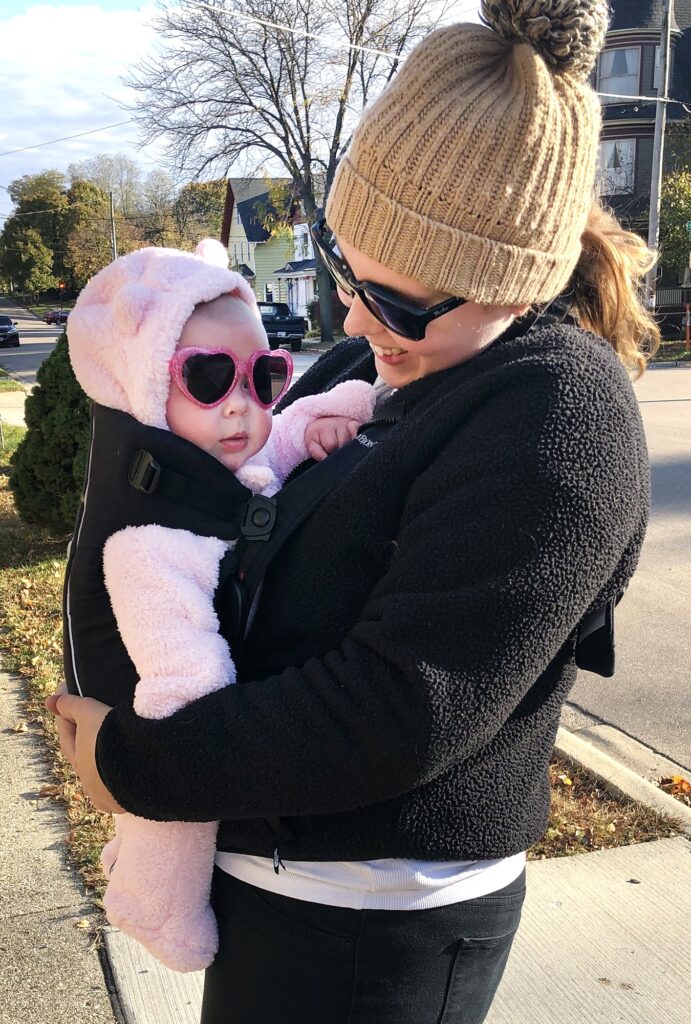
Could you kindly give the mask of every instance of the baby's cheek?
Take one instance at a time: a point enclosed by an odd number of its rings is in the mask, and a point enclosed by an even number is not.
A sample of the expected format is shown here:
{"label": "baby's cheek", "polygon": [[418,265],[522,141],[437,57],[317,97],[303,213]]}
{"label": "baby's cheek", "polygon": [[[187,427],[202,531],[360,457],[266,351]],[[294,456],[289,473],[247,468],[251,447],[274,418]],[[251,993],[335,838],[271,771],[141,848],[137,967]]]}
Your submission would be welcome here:
{"label": "baby's cheek", "polygon": [[256,451],[258,451],[266,445],[272,430],[272,416],[270,410],[260,410],[261,419],[257,426],[256,434],[257,438],[257,444]]}
{"label": "baby's cheek", "polygon": [[178,393],[171,391],[166,408],[166,421],[171,432],[201,447],[205,446],[204,432],[199,428],[203,425],[199,422],[202,418],[197,415],[198,410],[194,405]]}

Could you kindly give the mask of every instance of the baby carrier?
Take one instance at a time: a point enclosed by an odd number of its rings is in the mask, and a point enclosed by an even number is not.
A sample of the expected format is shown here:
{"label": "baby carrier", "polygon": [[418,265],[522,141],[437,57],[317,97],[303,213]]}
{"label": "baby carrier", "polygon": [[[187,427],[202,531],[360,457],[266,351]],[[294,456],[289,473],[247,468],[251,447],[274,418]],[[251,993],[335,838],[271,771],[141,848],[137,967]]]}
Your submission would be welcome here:
{"label": "baby carrier", "polygon": [[[137,681],[137,673],[120,637],[104,580],[103,551],[107,538],[127,526],[157,525],[191,531],[199,535],[234,542],[240,535],[240,528],[252,492],[212,456],[169,431],[143,425],[127,414],[94,403],[92,411],[90,452],[84,488],[68,558],[63,602],[64,662],[67,687],[70,692],[91,696],[113,705],[132,699]],[[230,642],[237,631],[237,611],[219,603],[220,632]]]}
{"label": "baby carrier", "polygon": [[[91,445],[85,484],[68,560],[64,598],[64,640],[66,681],[70,692],[93,696],[112,705],[132,699],[138,676],[119,635],[103,578],[102,552],[106,539],[122,527],[155,523],[237,543],[223,560],[215,603],[223,638],[236,649],[244,637],[263,578],[273,558],[310,513],[401,417],[394,403],[387,403],[387,417],[363,425],[357,439],[318,463],[309,460],[297,468],[274,498],[255,495],[211,456],[170,432],[142,425],[125,413],[94,404],[92,415]],[[580,624],[575,656],[578,667],[610,678],[615,673],[613,610],[621,594],[591,611]]]}

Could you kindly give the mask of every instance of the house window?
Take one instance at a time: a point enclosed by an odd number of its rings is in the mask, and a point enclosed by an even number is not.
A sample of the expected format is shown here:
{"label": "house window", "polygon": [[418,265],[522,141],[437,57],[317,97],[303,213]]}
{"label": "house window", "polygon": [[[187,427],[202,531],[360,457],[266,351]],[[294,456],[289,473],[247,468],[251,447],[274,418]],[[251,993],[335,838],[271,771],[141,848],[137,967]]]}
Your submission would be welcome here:
{"label": "house window", "polygon": [[597,178],[600,195],[633,194],[635,179],[636,139],[618,139],[603,141],[600,145]]}
{"label": "house window", "polygon": [[240,211],[238,205],[236,205],[236,222],[239,227],[242,224]]}
{"label": "house window", "polygon": [[630,47],[626,48],[618,48],[604,51],[599,57],[597,88],[598,92],[620,96],[636,96],[640,94],[640,75],[641,53],[640,47]]}
{"label": "house window", "polygon": [[265,283],[265,301],[269,302],[273,302],[274,298],[273,291],[273,283]]}
{"label": "house window", "polygon": [[654,89],[659,93],[662,87],[661,47],[658,44],[655,48],[654,72],[653,85]]}

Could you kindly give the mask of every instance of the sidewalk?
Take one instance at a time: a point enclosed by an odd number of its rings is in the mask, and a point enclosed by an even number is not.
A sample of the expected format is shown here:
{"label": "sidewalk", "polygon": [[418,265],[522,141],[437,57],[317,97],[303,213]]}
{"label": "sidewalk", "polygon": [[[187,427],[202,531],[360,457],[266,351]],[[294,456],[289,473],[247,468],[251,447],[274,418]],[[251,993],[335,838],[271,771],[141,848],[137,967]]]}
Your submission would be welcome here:
{"label": "sidewalk", "polygon": [[[642,1024],[678,1024],[688,1016],[688,923],[691,918],[691,817],[687,817],[688,835],[614,850],[528,864],[527,896],[521,928],[487,1024]],[[22,682],[0,674],[0,782],[4,795],[0,829],[0,950],[3,962],[0,984],[0,1021],[4,1024],[120,1024],[198,1024],[203,974],[181,975],[166,970],[134,942],[114,929],[106,929],[103,966],[79,922],[98,922],[98,912],[90,904],[66,864],[64,853],[65,826],[59,805],[39,797],[41,785],[49,781],[40,738],[33,731],[13,732],[21,718]],[[610,759],[602,771],[611,771],[627,785],[627,769]],[[561,732],[562,749],[573,741],[573,734]],[[111,1005],[106,975],[113,980],[114,997]],[[582,753],[589,745],[580,739]]]}
{"label": "sidewalk", "polygon": [[36,727],[16,732],[14,727],[23,722],[23,691],[20,681],[0,672],[0,887],[0,1021],[4,1024],[112,1024],[119,1020],[112,1009],[103,967],[89,935],[90,927],[100,921],[100,914],[83,891],[67,861],[65,842],[66,830],[62,806],[40,795],[41,787],[51,782],[43,740]]}
{"label": "sidewalk", "polygon": [[4,424],[8,424],[20,426],[24,426],[24,406],[26,397],[29,392],[21,391],[4,391],[0,390],[0,418]]}
{"label": "sidewalk", "polygon": [[[529,864],[526,902],[522,922],[503,981],[485,1024],[593,1024],[596,1020],[612,1024],[680,1024],[688,1015],[688,923],[691,916],[691,843],[681,837],[609,851]],[[182,1024],[198,1024],[203,975],[175,975],[159,965],[133,941],[113,929],[106,936],[106,945],[124,1017],[129,1024],[157,1024],[166,1020]]]}

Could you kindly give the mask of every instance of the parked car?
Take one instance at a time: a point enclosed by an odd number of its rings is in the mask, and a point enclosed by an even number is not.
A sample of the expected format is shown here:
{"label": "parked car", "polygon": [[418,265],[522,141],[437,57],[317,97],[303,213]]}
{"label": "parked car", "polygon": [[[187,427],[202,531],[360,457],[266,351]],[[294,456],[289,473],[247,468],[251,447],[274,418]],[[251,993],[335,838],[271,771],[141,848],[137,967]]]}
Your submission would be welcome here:
{"label": "parked car", "polygon": [[0,315],[0,346],[7,347],[16,347],[20,345],[19,333],[17,329],[16,324],[8,315]]}
{"label": "parked car", "polygon": [[65,324],[69,314],[69,310],[58,310],[54,309],[47,312],[44,316],[44,321],[48,324]]}
{"label": "parked car", "polygon": [[307,323],[304,318],[293,315],[287,303],[276,302],[258,302],[263,324],[268,336],[270,346],[273,350],[285,343],[289,343],[292,352],[300,352],[303,339],[307,330]]}

